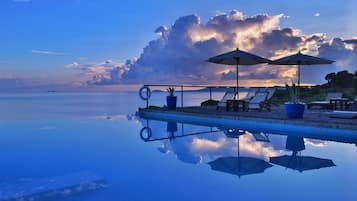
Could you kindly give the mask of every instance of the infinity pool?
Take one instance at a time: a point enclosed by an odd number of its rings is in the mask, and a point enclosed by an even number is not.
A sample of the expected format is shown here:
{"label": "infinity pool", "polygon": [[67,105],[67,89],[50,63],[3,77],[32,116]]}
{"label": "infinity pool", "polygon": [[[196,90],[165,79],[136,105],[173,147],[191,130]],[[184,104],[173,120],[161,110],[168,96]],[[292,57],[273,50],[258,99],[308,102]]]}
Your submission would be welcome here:
{"label": "infinity pool", "polygon": [[[357,180],[357,138],[329,138],[322,140],[318,138],[308,138],[302,135],[288,134],[270,133],[268,128],[260,132],[239,129],[239,124],[235,127],[209,127],[177,122],[169,122],[147,119],[141,119],[134,114],[137,108],[145,104],[139,100],[137,93],[123,92],[119,93],[65,94],[60,93],[48,94],[0,94],[0,149],[1,153],[0,182],[0,197],[6,191],[16,192],[15,186],[40,183],[45,178],[66,178],[65,181],[82,182],[71,175],[84,172],[89,172],[106,181],[103,188],[80,192],[70,189],[60,196],[50,199],[74,201],[125,200],[341,200],[355,200],[357,193],[354,189],[354,185]],[[201,94],[191,94],[189,98],[194,102],[198,102]],[[158,98],[156,104],[162,104]]]}

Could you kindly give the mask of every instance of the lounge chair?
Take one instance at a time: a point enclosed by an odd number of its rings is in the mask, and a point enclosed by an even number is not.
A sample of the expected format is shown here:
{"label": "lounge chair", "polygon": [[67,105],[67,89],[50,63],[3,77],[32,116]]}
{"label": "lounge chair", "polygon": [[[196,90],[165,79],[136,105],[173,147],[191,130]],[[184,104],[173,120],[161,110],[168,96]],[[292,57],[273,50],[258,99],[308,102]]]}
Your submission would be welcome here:
{"label": "lounge chair", "polygon": [[357,118],[357,111],[334,111],[329,113],[329,117],[334,118],[350,119]]}
{"label": "lounge chair", "polygon": [[248,111],[251,110],[255,110],[262,111],[264,108],[270,111],[270,105],[268,101],[267,100],[269,93],[267,92],[257,92],[255,96],[248,102]]}
{"label": "lounge chair", "polygon": [[269,93],[267,99],[270,100],[273,96],[276,90],[276,88],[268,88],[266,91]]}
{"label": "lounge chair", "polygon": [[227,91],[219,102],[218,102],[216,110],[217,110],[221,107],[226,108],[227,104],[227,100],[231,100],[234,99],[234,98],[236,94],[236,92]]}
{"label": "lounge chair", "polygon": [[357,111],[357,102],[356,98],[357,100],[357,96],[354,101],[354,102],[349,105],[349,111]]}
{"label": "lounge chair", "polygon": [[342,98],[343,94],[339,92],[335,92],[337,93],[328,93],[326,98],[325,101],[316,101],[312,102],[307,105],[309,109],[314,106],[318,106],[324,108],[331,108],[332,105],[331,104],[330,100],[333,99],[337,99]]}
{"label": "lounge chair", "polygon": [[249,90],[246,96],[240,100],[250,101],[255,95],[259,89],[257,88],[249,88]]}
{"label": "lounge chair", "polygon": [[357,95],[353,100],[348,102],[347,105],[348,109],[351,109],[349,110],[353,109],[352,110],[357,111]]}
{"label": "lounge chair", "polygon": [[258,133],[251,133],[257,142],[270,142],[268,134],[260,132]]}

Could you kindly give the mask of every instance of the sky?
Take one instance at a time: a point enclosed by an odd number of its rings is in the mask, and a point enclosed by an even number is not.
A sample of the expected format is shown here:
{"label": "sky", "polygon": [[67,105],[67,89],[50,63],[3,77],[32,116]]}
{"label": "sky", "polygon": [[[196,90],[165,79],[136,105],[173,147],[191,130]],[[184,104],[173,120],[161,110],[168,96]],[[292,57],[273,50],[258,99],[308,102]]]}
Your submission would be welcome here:
{"label": "sky", "polygon": [[[222,66],[205,62],[206,58],[237,48],[272,59],[295,53],[301,49],[304,53],[331,59],[336,61],[333,65],[303,68],[301,81],[307,84],[323,83],[325,74],[332,71],[347,70],[354,72],[357,68],[357,50],[356,45],[357,27],[353,24],[357,16],[357,2],[352,0],[332,0],[296,1],[274,0],[269,1],[247,0],[224,1],[220,0],[141,1],[109,0],[94,1],[80,0],[1,0],[0,7],[0,91],[40,89],[38,90],[64,90],[105,89],[126,89],[143,84],[234,84],[234,68],[230,66]],[[241,67],[240,78],[243,86],[284,84],[295,79],[296,69],[290,66],[276,67],[264,65]]]}

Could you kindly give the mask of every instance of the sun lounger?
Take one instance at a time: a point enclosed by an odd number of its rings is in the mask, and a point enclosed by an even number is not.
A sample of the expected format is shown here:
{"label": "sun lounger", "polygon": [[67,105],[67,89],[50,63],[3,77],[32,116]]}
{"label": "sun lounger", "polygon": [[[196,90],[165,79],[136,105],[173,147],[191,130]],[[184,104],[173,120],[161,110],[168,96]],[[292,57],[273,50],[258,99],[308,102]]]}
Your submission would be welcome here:
{"label": "sun lounger", "polygon": [[227,100],[233,100],[236,94],[236,92],[226,92],[220,101],[218,102],[216,110],[217,110],[221,107],[226,108],[227,104]]}
{"label": "sun lounger", "polygon": [[269,137],[268,139],[268,134],[262,133],[263,132],[259,133],[252,133],[252,134],[256,141],[261,142],[270,142]]}
{"label": "sun lounger", "polygon": [[350,110],[357,111],[357,95],[353,100],[348,102],[347,105],[347,106],[349,109]]}
{"label": "sun lounger", "polygon": [[308,104],[306,105],[308,105],[308,109],[309,109],[314,106],[318,106],[324,108],[331,108],[332,104],[331,106],[331,101],[329,100],[334,99],[338,99],[342,98],[343,94],[339,92],[335,92],[337,93],[328,93],[326,98],[325,101],[315,101]]}
{"label": "sun lounger", "polygon": [[273,96],[276,90],[276,88],[269,88],[266,90],[268,93],[267,101],[268,100],[270,100]]}
{"label": "sun lounger", "polygon": [[251,110],[257,110],[262,111],[264,109],[268,109],[266,110],[270,111],[270,105],[268,101],[267,100],[269,93],[267,92],[257,92],[255,96],[248,102],[248,111]]}
{"label": "sun lounger", "polygon": [[255,95],[259,89],[257,88],[250,88],[246,96],[240,100],[250,101]]}
{"label": "sun lounger", "polygon": [[329,112],[329,117],[334,118],[350,119],[357,118],[357,111],[334,111],[330,113]]}
{"label": "sun lounger", "polygon": [[[355,102],[353,102],[350,104],[349,105],[349,109],[347,110],[353,111],[357,111],[357,101],[353,101]],[[356,98],[354,99],[356,100]]]}

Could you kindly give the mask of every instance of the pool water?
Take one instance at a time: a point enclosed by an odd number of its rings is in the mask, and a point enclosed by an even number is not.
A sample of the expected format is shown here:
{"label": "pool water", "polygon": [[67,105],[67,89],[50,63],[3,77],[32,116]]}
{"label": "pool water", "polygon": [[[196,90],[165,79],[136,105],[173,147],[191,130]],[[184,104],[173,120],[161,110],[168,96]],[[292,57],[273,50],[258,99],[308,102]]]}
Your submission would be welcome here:
{"label": "pool water", "polygon": [[[121,92],[119,93],[79,93],[5,94],[0,95],[0,158],[1,162],[0,173],[0,192],[2,185],[18,184],[24,181],[70,175],[77,172],[90,172],[105,179],[107,185],[101,189],[85,193],[69,194],[55,200],[81,201],[102,200],[266,200],[355,200],[357,193],[353,188],[357,177],[357,154],[356,139],[348,139],[341,142],[332,138],[325,140],[315,139],[294,135],[293,130],[291,135],[265,132],[253,133],[248,130],[239,130],[239,125],[235,128],[221,128],[145,119],[135,116],[136,109],[145,105],[134,92]],[[197,103],[207,98],[199,93],[187,95],[187,105]],[[153,100],[153,104],[161,105],[165,95],[158,94]]]}

